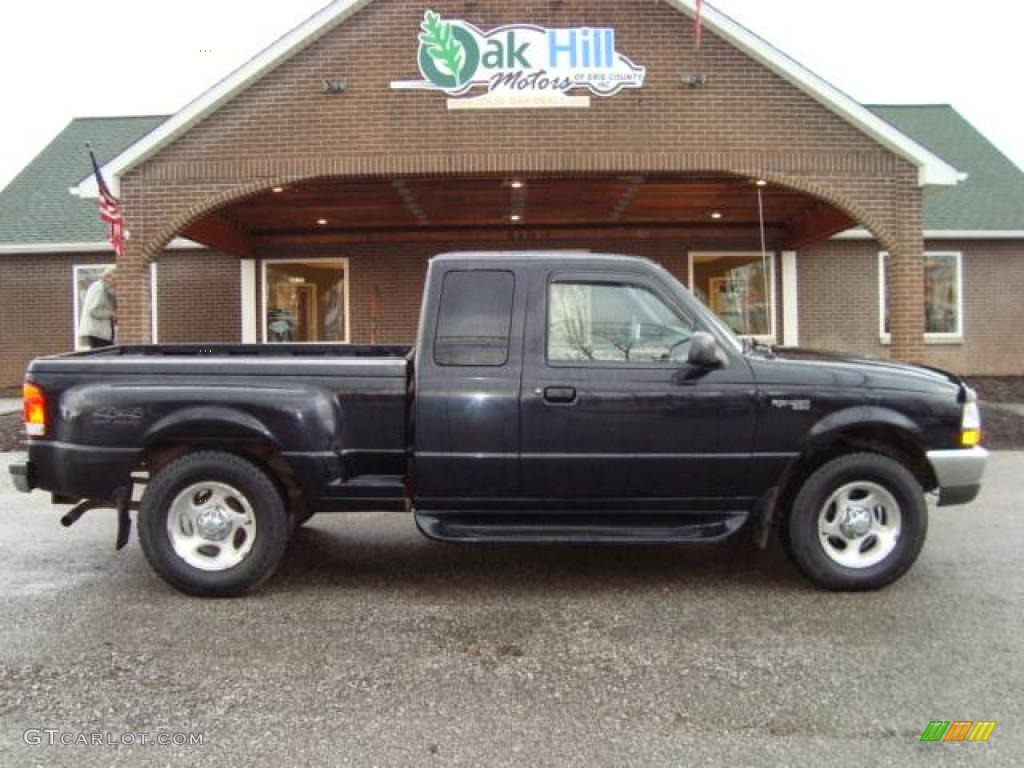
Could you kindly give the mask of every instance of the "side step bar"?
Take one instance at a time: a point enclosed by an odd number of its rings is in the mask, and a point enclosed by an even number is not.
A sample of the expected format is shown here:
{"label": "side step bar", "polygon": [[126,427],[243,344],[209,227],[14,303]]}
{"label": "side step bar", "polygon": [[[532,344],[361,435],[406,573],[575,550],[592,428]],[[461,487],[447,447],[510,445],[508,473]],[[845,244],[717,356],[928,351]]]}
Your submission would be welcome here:
{"label": "side step bar", "polygon": [[558,514],[476,513],[456,512],[418,511],[416,515],[417,526],[426,537],[443,542],[473,544],[632,544],[712,543],[723,540],[738,532],[748,520],[747,512],[675,513]]}

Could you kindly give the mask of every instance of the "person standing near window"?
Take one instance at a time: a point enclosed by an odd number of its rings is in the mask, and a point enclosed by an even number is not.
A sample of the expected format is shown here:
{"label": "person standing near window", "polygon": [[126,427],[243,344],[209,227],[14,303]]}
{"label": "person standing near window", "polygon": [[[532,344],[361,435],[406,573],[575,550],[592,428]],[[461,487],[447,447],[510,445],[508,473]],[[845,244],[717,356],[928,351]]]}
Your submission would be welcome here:
{"label": "person standing near window", "polygon": [[116,267],[108,267],[102,274],[88,289],[84,297],[79,325],[79,338],[92,349],[113,346],[116,334],[117,299],[113,284]]}

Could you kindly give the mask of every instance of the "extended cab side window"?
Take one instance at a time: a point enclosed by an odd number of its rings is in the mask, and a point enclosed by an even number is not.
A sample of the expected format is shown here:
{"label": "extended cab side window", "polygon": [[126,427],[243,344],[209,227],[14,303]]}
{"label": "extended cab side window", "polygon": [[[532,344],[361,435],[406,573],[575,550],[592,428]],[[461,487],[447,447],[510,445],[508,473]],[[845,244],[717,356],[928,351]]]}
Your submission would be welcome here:
{"label": "extended cab side window", "polygon": [[493,270],[465,270],[448,272],[444,278],[436,331],[434,358],[436,364],[442,366],[467,366],[499,367],[508,363],[515,283],[513,272]]}
{"label": "extended cab side window", "polygon": [[554,282],[549,287],[548,316],[548,360],[555,362],[646,363],[686,360],[689,342],[695,330],[691,322],[646,287],[625,283]]}

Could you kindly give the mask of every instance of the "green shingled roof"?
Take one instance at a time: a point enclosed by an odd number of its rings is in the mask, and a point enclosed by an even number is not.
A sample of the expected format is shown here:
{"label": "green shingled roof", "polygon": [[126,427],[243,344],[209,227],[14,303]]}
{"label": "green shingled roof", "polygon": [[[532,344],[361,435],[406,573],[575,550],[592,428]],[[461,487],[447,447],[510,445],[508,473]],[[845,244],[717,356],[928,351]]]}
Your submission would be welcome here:
{"label": "green shingled roof", "polygon": [[[67,191],[92,172],[84,145],[91,142],[103,164],[165,121],[164,116],[112,118],[82,118],[73,120],[35,160],[0,193],[0,244],[20,244],[104,242],[106,237],[94,200],[78,200]],[[873,106],[869,109],[971,177],[956,187],[936,192],[925,199],[925,230],[1024,230],[1024,174],[950,105],[927,106]]]}
{"label": "green shingled roof", "polygon": [[931,105],[926,106],[869,106],[871,110],[898,129],[960,170],[969,174],[969,179],[953,188],[945,189],[926,196],[924,204],[925,230],[1024,230],[1024,173],[950,105]]}
{"label": "green shingled roof", "polygon": [[96,200],[82,200],[69,194],[69,188],[76,185],[92,171],[85,144],[91,143],[101,163],[106,162],[152,130],[167,117],[82,118],[73,120],[0,194],[0,244],[74,243],[103,242],[106,238],[105,227],[99,219]]}

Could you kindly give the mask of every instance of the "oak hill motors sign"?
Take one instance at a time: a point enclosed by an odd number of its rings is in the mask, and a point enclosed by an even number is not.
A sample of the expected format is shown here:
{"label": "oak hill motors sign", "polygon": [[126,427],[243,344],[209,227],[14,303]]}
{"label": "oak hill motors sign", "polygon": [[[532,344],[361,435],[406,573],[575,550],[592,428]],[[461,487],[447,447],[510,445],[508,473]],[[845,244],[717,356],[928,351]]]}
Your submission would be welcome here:
{"label": "oak hill motors sign", "polygon": [[530,24],[510,24],[485,32],[463,20],[447,20],[429,9],[424,15],[419,36],[418,62],[422,80],[391,82],[391,89],[439,91],[449,96],[449,109],[488,108],[588,107],[590,102],[589,95],[612,96],[627,88],[642,88],[647,71],[617,51],[614,28],[546,28]]}

